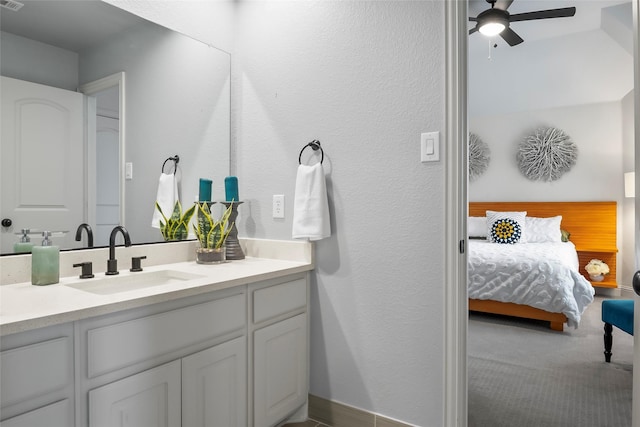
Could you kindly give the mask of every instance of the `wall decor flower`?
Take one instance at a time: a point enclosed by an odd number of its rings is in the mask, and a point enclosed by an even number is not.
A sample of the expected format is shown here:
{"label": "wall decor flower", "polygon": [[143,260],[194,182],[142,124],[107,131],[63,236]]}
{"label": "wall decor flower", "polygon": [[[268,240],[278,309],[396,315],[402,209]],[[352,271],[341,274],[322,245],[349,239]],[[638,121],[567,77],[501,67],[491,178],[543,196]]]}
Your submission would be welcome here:
{"label": "wall decor flower", "polygon": [[476,135],[470,132],[468,142],[468,151],[469,173],[469,181],[474,181],[486,171],[490,162],[490,151],[489,146]]}
{"label": "wall decor flower", "polygon": [[543,127],[537,129],[534,133],[524,138],[519,145],[517,156],[517,161],[519,169],[524,176],[529,179],[535,181],[544,181],[548,182],[558,180],[562,175],[570,170],[576,163],[578,152],[577,146],[565,132],[559,129],[551,127]]}

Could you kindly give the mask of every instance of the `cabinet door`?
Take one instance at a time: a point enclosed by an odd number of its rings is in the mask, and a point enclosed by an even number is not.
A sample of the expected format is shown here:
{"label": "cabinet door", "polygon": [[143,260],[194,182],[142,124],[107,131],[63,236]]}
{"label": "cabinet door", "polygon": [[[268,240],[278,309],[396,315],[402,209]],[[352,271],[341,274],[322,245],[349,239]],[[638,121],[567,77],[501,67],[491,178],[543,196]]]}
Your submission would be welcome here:
{"label": "cabinet door", "polygon": [[254,332],[254,427],[265,427],[275,425],[306,402],[308,391],[307,362],[307,313],[299,315],[263,328]]}
{"label": "cabinet door", "polygon": [[183,426],[194,427],[246,427],[246,414],[247,410],[246,397],[246,337],[240,337],[186,357],[182,360],[183,374],[183,382],[182,386],[183,394]]}
{"label": "cabinet door", "polygon": [[177,360],[89,391],[89,427],[126,427],[171,427],[180,426],[181,420],[181,401],[180,397],[181,377],[181,361]]}

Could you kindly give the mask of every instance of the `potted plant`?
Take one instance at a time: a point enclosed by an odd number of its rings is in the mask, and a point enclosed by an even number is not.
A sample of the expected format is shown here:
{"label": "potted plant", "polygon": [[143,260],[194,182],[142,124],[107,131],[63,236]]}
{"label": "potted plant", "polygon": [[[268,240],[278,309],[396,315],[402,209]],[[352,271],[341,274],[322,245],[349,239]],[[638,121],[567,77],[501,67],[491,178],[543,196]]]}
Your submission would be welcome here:
{"label": "potted plant", "polygon": [[197,225],[192,225],[200,245],[196,252],[196,262],[206,264],[225,262],[226,258],[225,242],[233,226],[228,221],[232,211],[232,203],[227,207],[218,221],[212,217],[208,202],[196,203],[198,208]]}
{"label": "potted plant", "polygon": [[182,207],[179,201],[176,201],[173,212],[169,218],[166,217],[157,201],[156,202],[156,208],[161,214],[164,221],[160,220],[160,230],[165,241],[185,240],[188,236],[189,224],[194,214],[196,209],[195,205],[186,210],[183,214]]}
{"label": "potted plant", "polygon": [[604,276],[610,272],[609,266],[601,260],[597,259],[591,259],[585,267],[585,269],[589,275],[591,280],[597,282],[604,280]]}

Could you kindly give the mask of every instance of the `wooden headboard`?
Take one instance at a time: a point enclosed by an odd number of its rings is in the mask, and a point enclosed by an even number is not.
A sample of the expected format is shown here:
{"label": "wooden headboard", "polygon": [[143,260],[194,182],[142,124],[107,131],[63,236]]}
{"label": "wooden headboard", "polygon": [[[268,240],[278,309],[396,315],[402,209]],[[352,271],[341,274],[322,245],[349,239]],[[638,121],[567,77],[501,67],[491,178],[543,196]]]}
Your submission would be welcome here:
{"label": "wooden headboard", "polygon": [[609,265],[611,271],[604,282],[594,285],[606,287],[616,287],[617,221],[617,202],[605,202],[469,202],[469,216],[485,216],[487,210],[502,211],[526,211],[528,216],[547,217],[562,215],[561,229],[570,232],[570,239],[575,245],[578,252],[580,264],[580,272],[588,278],[583,266],[591,259],[596,258],[601,259]]}

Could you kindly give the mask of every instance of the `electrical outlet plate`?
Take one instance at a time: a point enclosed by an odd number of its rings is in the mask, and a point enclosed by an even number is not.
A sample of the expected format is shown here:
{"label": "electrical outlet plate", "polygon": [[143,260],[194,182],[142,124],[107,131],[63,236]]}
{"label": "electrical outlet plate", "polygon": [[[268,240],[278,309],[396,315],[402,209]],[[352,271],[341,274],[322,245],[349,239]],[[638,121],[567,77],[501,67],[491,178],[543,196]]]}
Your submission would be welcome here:
{"label": "electrical outlet plate", "polygon": [[273,218],[277,218],[280,219],[285,217],[284,212],[284,195],[273,195]]}

